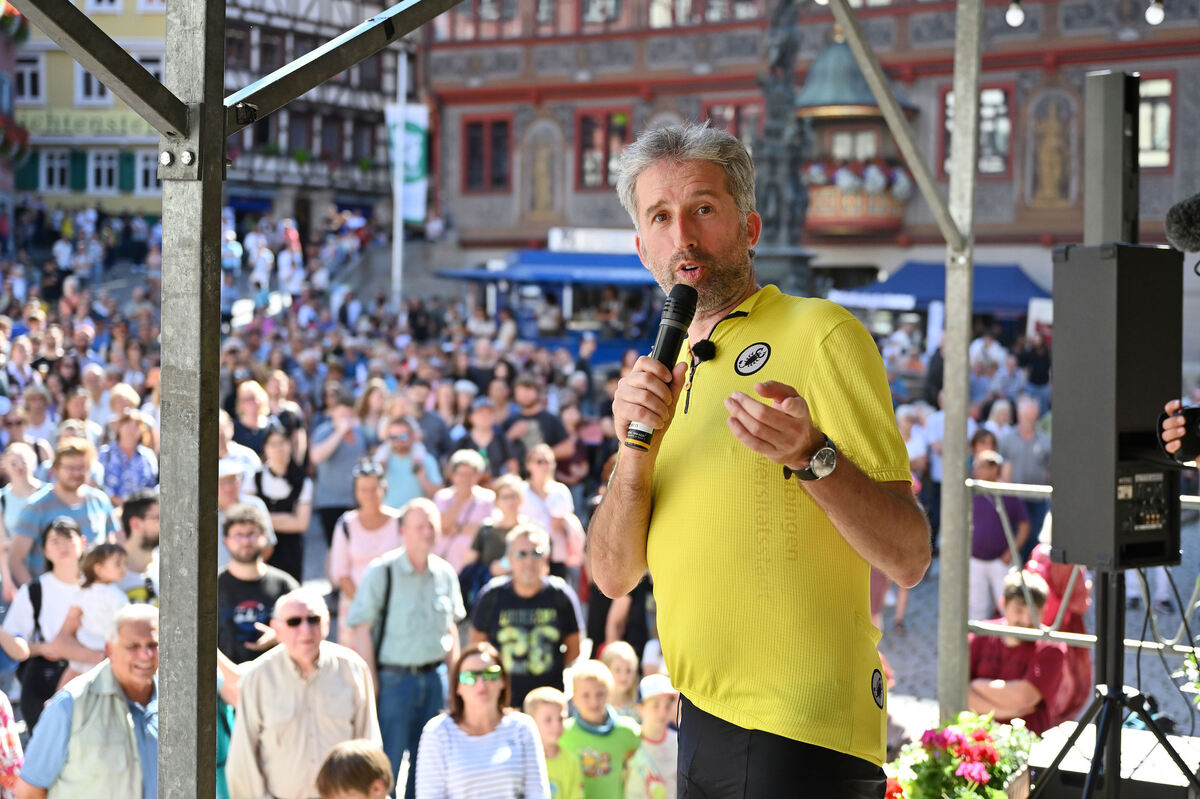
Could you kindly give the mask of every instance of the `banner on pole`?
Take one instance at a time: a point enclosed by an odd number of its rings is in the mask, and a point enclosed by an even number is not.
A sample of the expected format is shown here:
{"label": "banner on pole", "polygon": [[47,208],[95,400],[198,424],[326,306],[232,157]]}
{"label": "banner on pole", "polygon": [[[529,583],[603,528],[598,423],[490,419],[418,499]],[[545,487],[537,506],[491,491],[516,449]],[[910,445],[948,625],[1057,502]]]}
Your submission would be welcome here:
{"label": "banner on pole", "polygon": [[423,225],[425,221],[428,180],[427,144],[428,140],[429,110],[425,105],[390,103],[385,108],[385,117],[388,131],[389,153],[393,170],[393,188],[395,200],[406,224]]}

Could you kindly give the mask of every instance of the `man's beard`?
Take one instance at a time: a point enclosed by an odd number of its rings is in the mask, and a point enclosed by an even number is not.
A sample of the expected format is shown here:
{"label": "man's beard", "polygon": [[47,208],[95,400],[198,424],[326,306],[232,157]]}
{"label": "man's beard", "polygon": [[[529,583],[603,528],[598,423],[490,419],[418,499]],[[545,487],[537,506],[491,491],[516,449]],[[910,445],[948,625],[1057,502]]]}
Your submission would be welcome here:
{"label": "man's beard", "polygon": [[248,554],[241,554],[230,551],[231,560],[241,564],[256,564],[260,558],[262,553],[262,549],[254,549]]}
{"label": "man's beard", "polygon": [[140,544],[140,549],[144,552],[153,552],[159,545],[159,535],[155,533],[152,539],[149,535],[143,534]]}
{"label": "man's beard", "polygon": [[665,268],[656,267],[652,272],[663,291],[668,294],[673,286],[681,282],[676,273],[679,264],[685,261],[693,261],[699,264],[705,272],[700,283],[694,284],[698,294],[696,311],[704,312],[723,307],[740,297],[749,283],[753,282],[753,267],[745,240],[739,240],[719,253],[711,254],[698,249],[674,254]]}

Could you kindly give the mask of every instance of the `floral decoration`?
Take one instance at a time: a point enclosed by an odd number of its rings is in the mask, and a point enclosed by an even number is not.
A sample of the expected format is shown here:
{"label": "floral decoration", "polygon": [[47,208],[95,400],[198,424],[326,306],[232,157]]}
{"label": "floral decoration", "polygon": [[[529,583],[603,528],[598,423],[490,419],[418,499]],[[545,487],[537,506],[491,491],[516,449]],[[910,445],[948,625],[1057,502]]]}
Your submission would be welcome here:
{"label": "floral decoration", "polygon": [[1017,718],[1010,725],[995,722],[992,716],[963,712],[952,722],[937,728],[926,730],[919,741],[905,745],[896,760],[884,767],[888,777],[885,799],[964,799],[968,797],[985,797],[989,799],[1007,799],[1006,786],[1027,764],[1030,748],[1038,738]]}

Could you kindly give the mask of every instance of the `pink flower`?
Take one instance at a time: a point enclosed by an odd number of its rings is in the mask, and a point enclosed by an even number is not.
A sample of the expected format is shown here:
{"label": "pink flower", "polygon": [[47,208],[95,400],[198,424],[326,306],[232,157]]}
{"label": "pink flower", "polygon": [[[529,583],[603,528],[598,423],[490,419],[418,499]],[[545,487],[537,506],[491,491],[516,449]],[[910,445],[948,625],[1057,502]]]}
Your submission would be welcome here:
{"label": "pink flower", "polygon": [[962,762],[955,771],[956,776],[961,776],[972,782],[983,785],[990,781],[990,776],[987,766],[979,762]]}
{"label": "pink flower", "polygon": [[949,748],[963,744],[966,740],[962,733],[953,727],[949,727],[944,732],[944,747]]}
{"label": "pink flower", "polygon": [[922,746],[927,749],[931,749],[936,748],[941,749],[945,749],[945,738],[941,731],[934,729],[926,729],[922,735],[921,742]]}

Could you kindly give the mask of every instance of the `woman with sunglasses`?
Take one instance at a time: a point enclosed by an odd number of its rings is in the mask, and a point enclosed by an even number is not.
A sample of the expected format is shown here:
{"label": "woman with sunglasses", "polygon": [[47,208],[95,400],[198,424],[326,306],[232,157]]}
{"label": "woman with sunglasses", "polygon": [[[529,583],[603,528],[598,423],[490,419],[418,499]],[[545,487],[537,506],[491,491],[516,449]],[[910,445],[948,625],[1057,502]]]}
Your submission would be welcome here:
{"label": "woman with sunglasses", "polygon": [[550,799],[546,766],[537,729],[531,718],[508,708],[509,681],[499,654],[490,644],[480,643],[465,648],[451,670],[450,710],[433,718],[426,724],[419,745],[416,770],[416,797],[422,799]]}
{"label": "woman with sunglasses", "polygon": [[335,525],[330,554],[330,581],[340,590],[339,609],[339,640],[351,646],[354,639],[346,621],[354,597],[369,564],[377,557],[401,546],[403,542],[398,510],[384,505],[386,482],[383,466],[369,459],[363,459],[353,469],[353,489],[357,508],[346,512]]}

